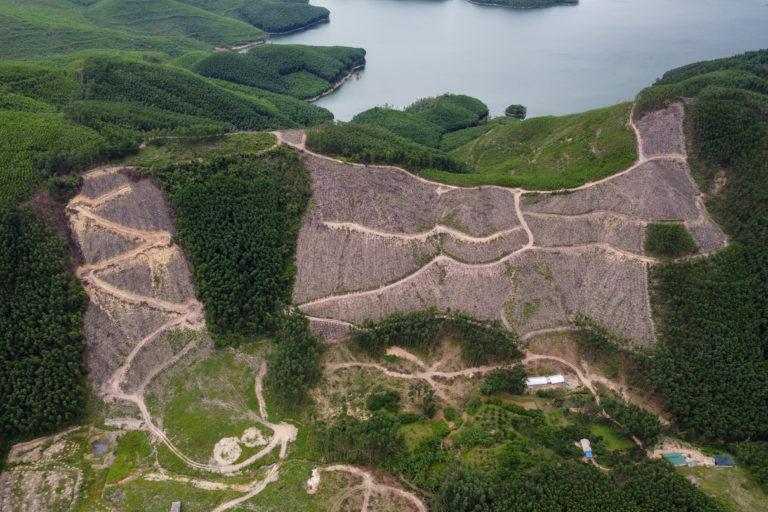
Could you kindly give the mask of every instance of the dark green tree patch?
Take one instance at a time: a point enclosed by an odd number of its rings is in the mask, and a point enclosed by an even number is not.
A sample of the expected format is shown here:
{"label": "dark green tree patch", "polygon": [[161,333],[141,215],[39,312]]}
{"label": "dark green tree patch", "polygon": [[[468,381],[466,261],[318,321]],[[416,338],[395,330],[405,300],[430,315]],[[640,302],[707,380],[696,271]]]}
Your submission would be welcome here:
{"label": "dark green tree patch", "polygon": [[652,223],[647,225],[646,231],[645,252],[651,256],[675,258],[693,254],[698,251],[698,245],[686,228],[684,224],[680,223]]}
{"label": "dark green tree patch", "polygon": [[9,206],[0,209],[0,326],[0,446],[15,438],[44,434],[76,421],[81,417],[85,401],[84,341],[81,327],[86,301],[85,292],[70,271],[70,259],[65,241],[49,229],[27,207],[19,210]]}

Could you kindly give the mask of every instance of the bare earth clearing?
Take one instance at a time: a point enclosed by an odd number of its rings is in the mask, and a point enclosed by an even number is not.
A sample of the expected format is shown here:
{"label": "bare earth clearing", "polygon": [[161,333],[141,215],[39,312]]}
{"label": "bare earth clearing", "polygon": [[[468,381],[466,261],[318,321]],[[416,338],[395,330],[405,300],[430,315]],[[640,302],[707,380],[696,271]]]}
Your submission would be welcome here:
{"label": "bare earth clearing", "polygon": [[[104,423],[120,429],[147,431],[156,443],[162,444],[189,469],[215,476],[209,480],[173,474],[158,465],[150,472],[140,471],[124,479],[125,483],[140,479],[150,482],[173,481],[205,490],[234,492],[240,496],[215,506],[214,512],[222,512],[242,505],[277,480],[290,444],[296,440],[297,430],[292,424],[268,422],[262,386],[268,368],[263,360],[255,372],[255,392],[259,411],[249,411],[253,420],[272,435],[265,438],[258,427],[247,428],[239,439],[224,437],[215,445],[210,462],[195,461],[176,446],[150,412],[144,397],[148,387],[156,377],[210,341],[205,331],[202,305],[195,298],[188,262],[182,250],[172,240],[174,229],[169,209],[161,192],[151,180],[137,177],[131,168],[96,169],[85,175],[81,194],[72,199],[67,208],[71,228],[81,248],[84,262],[76,271],[91,299],[85,319],[88,365],[95,393],[105,401],[135,406],[140,418],[108,418]],[[60,463],[60,453],[70,451],[74,445],[66,440],[67,432],[14,447],[9,462],[17,465],[0,476],[0,512],[66,510],[72,506],[81,490],[83,474],[79,469]],[[417,510],[427,510],[419,498],[396,487],[375,483],[373,475],[351,466],[348,470],[364,481],[350,492],[363,494],[362,509],[380,510],[371,503],[376,497],[391,494],[413,503]],[[263,468],[259,478],[249,483],[242,483],[242,471],[278,450],[277,461]],[[240,456],[241,446],[259,450],[242,460]],[[180,331],[198,331],[198,336],[172,336]],[[63,489],[54,500],[44,489]],[[238,481],[230,484],[225,479],[239,475]],[[122,434],[119,430],[112,432],[113,441]]]}
{"label": "bare earth clearing", "polygon": [[630,122],[637,135],[639,160],[630,168],[602,180],[567,191],[549,192],[493,187],[459,188],[428,181],[395,167],[349,164],[305,150],[300,132],[278,133],[280,142],[300,149],[302,162],[312,174],[314,207],[301,229],[297,251],[298,272],[293,298],[313,321],[313,326],[333,340],[343,337],[351,324],[385,317],[398,310],[407,311],[431,307],[458,310],[483,319],[496,319],[525,336],[536,331],[567,326],[576,314],[586,315],[638,346],[649,346],[656,342],[648,294],[648,267],[659,261],[643,253],[646,225],[655,221],[683,221],[700,246],[700,256],[724,248],[728,239],[710,219],[688,167],[682,126],[684,111],[681,103]]}

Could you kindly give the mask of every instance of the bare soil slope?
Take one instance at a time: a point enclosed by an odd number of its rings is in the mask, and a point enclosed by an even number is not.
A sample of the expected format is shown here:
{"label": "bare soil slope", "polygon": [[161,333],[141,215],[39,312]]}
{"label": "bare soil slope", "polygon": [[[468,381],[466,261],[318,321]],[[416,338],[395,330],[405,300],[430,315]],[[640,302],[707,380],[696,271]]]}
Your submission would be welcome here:
{"label": "bare soil slope", "polygon": [[313,325],[334,339],[344,334],[341,326],[384,317],[398,310],[412,310],[431,306],[462,311],[484,319],[496,319],[524,334],[568,324],[576,314],[587,315],[638,345],[651,346],[655,338],[648,297],[647,270],[658,261],[642,253],[646,224],[652,221],[683,221],[699,244],[702,255],[721,248],[728,242],[724,234],[709,218],[687,163],[682,125],[684,108],[677,104],[631,123],[638,140],[638,162],[630,168],[606,179],[568,191],[546,192],[486,187],[466,189],[430,182],[397,168],[348,164],[307,151],[295,132],[281,140],[302,150],[302,161],[312,174],[315,206],[302,228],[297,249],[298,276],[293,298],[313,320]]}

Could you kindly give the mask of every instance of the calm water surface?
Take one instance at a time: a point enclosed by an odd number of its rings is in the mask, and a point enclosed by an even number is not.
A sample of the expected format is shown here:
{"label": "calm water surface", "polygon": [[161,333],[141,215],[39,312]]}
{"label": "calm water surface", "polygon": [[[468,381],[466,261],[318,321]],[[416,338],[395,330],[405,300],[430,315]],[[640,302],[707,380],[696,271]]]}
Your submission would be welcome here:
{"label": "calm water surface", "polygon": [[728,56],[745,51],[768,47],[768,0],[581,0],[581,5],[537,10],[514,10],[474,5],[465,0],[311,0],[331,10],[331,22],[300,33],[276,38],[275,42],[320,45],[342,45],[362,47],[367,50],[367,67],[358,80],[349,81],[337,92],[317,102],[343,120],[373,106],[388,104],[403,108],[418,98],[449,92],[470,94],[485,101],[496,115],[511,103],[527,104],[530,116],[577,112],[633,98],[638,91],[671,68],[700,60]]}

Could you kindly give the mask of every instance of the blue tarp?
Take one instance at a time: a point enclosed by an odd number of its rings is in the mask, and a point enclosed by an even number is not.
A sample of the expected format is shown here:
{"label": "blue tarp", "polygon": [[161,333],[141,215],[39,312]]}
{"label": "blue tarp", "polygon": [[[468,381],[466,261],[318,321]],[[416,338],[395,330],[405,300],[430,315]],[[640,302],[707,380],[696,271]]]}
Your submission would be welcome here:
{"label": "blue tarp", "polygon": [[732,457],[728,455],[717,455],[714,457],[715,465],[718,467],[735,467],[736,464]]}

